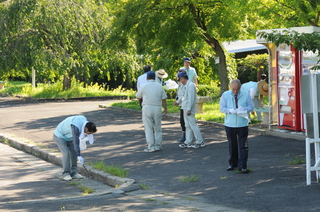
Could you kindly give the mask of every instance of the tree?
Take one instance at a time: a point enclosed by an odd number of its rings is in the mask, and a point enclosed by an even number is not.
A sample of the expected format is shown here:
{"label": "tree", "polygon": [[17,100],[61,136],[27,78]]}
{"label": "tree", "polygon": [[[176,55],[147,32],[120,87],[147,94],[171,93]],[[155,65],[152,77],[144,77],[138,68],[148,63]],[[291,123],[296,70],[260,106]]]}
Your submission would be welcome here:
{"label": "tree", "polygon": [[8,77],[14,77],[18,76],[29,79],[32,68],[37,70],[37,79],[44,82],[49,80],[54,81],[58,80],[64,77],[64,87],[67,88],[71,85],[71,78],[75,78],[88,84],[94,80],[100,80],[106,82],[113,81],[128,82],[132,82],[132,76],[137,68],[136,62],[139,58],[128,49],[127,52],[114,50],[111,50],[106,43],[106,39],[110,31],[110,21],[111,17],[110,13],[109,5],[100,1],[80,0],[66,1],[68,0],[54,0],[50,1],[40,0],[14,0],[9,3],[4,4],[1,11],[3,15],[0,20],[0,67],[2,74]]}
{"label": "tree", "polygon": [[254,81],[259,81],[263,73],[267,75],[268,75],[268,61],[269,57],[268,54],[261,54],[257,55],[255,54],[251,54],[253,55],[248,55],[246,58],[238,59],[238,78],[239,78],[241,82]]}
{"label": "tree", "polygon": [[[298,50],[311,51],[314,53],[318,53],[318,54],[320,58],[320,34],[319,32],[307,33],[300,33],[296,31],[292,30],[284,30],[281,32],[270,32],[272,33],[261,32],[260,36],[268,41],[275,43],[276,46],[278,46],[282,43],[286,43],[287,45],[291,45]],[[316,66],[313,67],[313,69],[320,69],[320,60],[319,60]]]}
{"label": "tree", "polygon": [[274,28],[274,26],[283,27],[313,26],[319,26],[320,10],[320,0],[289,0],[291,1],[285,0],[255,0],[251,2],[251,7],[247,9],[251,10],[251,12],[259,14],[259,21],[263,20],[268,22],[267,19],[271,25],[269,27]]}
{"label": "tree", "polygon": [[[219,67],[219,75],[221,92],[228,90],[228,73],[224,49],[220,43],[224,41],[234,40],[244,38],[248,35],[246,31],[246,19],[244,14],[238,8],[244,6],[247,1],[234,1],[230,0],[220,1],[196,0],[158,0],[154,1],[144,0],[129,0],[127,1],[118,1],[119,8],[115,16],[113,24],[113,34],[110,38],[111,41],[117,41],[117,47],[125,48],[128,47],[127,40],[130,38],[134,39],[138,54],[144,55],[153,52],[162,53],[157,55],[169,57],[175,55],[180,56],[180,62],[183,55],[195,58],[204,47],[207,44],[220,60]],[[167,56],[163,52],[168,51]]]}

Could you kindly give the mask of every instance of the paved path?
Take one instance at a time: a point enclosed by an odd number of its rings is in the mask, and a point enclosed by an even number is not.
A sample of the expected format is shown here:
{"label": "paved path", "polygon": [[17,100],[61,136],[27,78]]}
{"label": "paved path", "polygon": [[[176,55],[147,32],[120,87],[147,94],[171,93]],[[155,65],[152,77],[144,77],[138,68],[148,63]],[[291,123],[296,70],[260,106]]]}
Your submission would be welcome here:
{"label": "paved path", "polygon": [[[98,127],[98,132],[95,136],[96,142],[82,153],[86,163],[101,160],[108,164],[119,164],[130,170],[129,178],[135,179],[137,183],[145,185],[150,188],[144,192],[187,199],[191,205],[199,203],[225,206],[242,210],[257,211],[305,211],[320,210],[320,204],[313,198],[319,194],[319,185],[305,186],[305,164],[288,165],[287,161],[305,157],[305,146],[304,141],[256,134],[251,134],[249,140],[249,156],[248,167],[254,171],[246,175],[226,171],[228,156],[228,146],[223,128],[219,126],[204,124],[199,124],[207,147],[200,149],[180,149],[175,141],[180,134],[178,121],[167,118],[163,119],[163,151],[154,153],[146,153],[142,151],[146,146],[141,118],[141,114],[136,112],[99,108],[97,104],[106,104],[110,101],[82,102],[61,102],[39,103],[9,102],[2,100],[0,107],[0,120],[7,120],[0,122],[0,127],[4,133],[13,134],[30,140],[45,148],[52,150],[57,149],[52,140],[52,133],[57,124],[66,117],[77,114],[83,114],[90,120],[95,122]],[[197,182],[185,183],[181,182],[181,177],[193,175],[198,177]]]}

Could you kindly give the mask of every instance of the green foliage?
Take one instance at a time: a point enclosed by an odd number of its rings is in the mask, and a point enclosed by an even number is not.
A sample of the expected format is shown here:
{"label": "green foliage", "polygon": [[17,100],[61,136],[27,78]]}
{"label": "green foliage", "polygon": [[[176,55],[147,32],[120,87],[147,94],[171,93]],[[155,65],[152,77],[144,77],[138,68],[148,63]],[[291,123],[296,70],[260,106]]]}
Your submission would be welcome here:
{"label": "green foliage", "polygon": [[93,168],[95,168],[111,174],[116,176],[123,177],[127,177],[129,173],[129,171],[125,169],[123,169],[121,165],[111,164],[113,165],[107,165],[102,161],[96,161],[98,162],[90,163],[91,166],[92,164]]}
{"label": "green foliage", "polygon": [[219,88],[217,85],[198,85],[197,95],[200,96],[205,96],[218,97],[220,93]]}
{"label": "green foliage", "polygon": [[[199,81],[203,84],[209,83],[213,80],[220,83],[220,89],[224,91],[228,89],[228,74],[234,74],[236,70],[236,66],[229,62],[227,57],[228,65],[232,65],[227,68],[225,52],[220,44],[222,41],[239,39],[247,37],[246,26],[247,26],[243,11],[238,8],[247,4],[247,0],[234,1],[230,0],[221,1],[189,0],[159,1],[139,0],[141,1],[130,0],[126,1],[118,1],[124,5],[116,10],[112,33],[109,38],[111,43],[117,48],[127,49],[132,43],[136,46],[138,54],[149,56],[154,63],[155,69],[164,68],[169,73],[169,77],[173,76],[181,65],[181,59],[186,56],[193,58],[193,63],[199,74]],[[219,65],[214,63],[214,56],[220,56],[220,61]]]}
{"label": "green foliage", "polygon": [[279,28],[284,27],[310,26],[319,26],[319,10],[320,12],[319,3],[317,0],[293,0],[289,1],[285,0],[276,0],[278,1],[270,0],[256,1],[252,1],[251,6],[247,9],[260,15],[259,19],[266,20],[271,26]]}
{"label": "green foliage", "polygon": [[[296,31],[292,30],[284,30],[281,32],[274,30],[274,31],[270,33],[264,32],[260,32],[260,36],[265,39],[269,42],[275,43],[276,46],[278,46],[282,43],[286,43],[288,45],[293,45],[293,47],[299,50],[310,51],[314,53],[318,53],[319,57],[320,55],[320,34],[319,32],[305,33],[300,33]],[[319,60],[316,66],[315,66],[311,69],[320,69],[320,60]]]}
{"label": "green foliage", "polygon": [[23,87],[30,85],[31,84],[26,82],[20,81],[8,81],[4,83],[4,89],[0,90],[0,94],[5,95],[10,95],[15,96],[19,94],[21,94]]}
{"label": "green foliage", "polygon": [[242,58],[237,60],[238,68],[237,67],[238,75],[238,79],[243,83],[250,81],[256,81],[261,79],[257,79],[258,72],[261,77],[261,74],[266,74],[268,77],[268,68],[269,70],[268,63],[269,55],[267,54],[261,54],[257,55],[255,54],[251,54],[253,55],[249,55],[245,58]]}
{"label": "green foliage", "polygon": [[110,90],[106,90],[97,84],[86,85],[82,82],[77,81],[73,79],[71,88],[67,90],[63,90],[63,86],[61,80],[55,83],[49,84],[45,84],[39,83],[35,89],[30,83],[20,82],[8,82],[5,89],[1,90],[0,89],[0,93],[6,95],[12,95],[14,96],[19,95],[36,98],[62,98],[85,97],[89,97],[112,96],[122,96],[135,97],[135,91],[122,88],[121,86],[116,89]]}
{"label": "green foliage", "polygon": [[97,1],[83,0],[68,1],[66,0],[54,0],[49,2],[44,0],[32,0],[28,1],[18,0],[12,0],[2,12],[3,16],[0,20],[0,59],[0,75],[4,78],[13,78],[20,77],[27,80],[30,79],[31,71],[36,70],[37,82],[46,82],[50,81],[55,82],[64,76],[68,79],[75,77],[86,84],[99,81],[110,82],[118,82],[111,86],[112,89],[122,83],[126,86],[133,86],[134,79],[136,71],[141,69],[141,65],[136,62],[140,61],[137,54],[130,52],[130,48],[125,51],[120,51],[109,49],[106,40],[110,32],[110,22],[111,16],[109,8],[109,4]]}

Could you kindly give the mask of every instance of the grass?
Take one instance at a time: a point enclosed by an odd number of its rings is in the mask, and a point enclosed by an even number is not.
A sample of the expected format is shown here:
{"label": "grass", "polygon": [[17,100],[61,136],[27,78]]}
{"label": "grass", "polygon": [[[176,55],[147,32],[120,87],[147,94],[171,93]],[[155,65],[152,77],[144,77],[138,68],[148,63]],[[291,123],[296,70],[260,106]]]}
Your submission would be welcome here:
{"label": "grass", "polygon": [[[196,119],[206,121],[211,121],[221,123],[225,122],[224,121],[225,114],[224,114],[220,112],[220,108],[219,101],[220,103],[220,98],[213,98],[212,102],[206,103],[203,104],[203,113],[195,115]],[[141,110],[141,109],[137,100],[131,100],[133,101],[111,103],[113,104],[110,105],[113,106],[132,109],[137,110]],[[177,106],[173,106],[173,104],[174,100],[167,100],[167,112],[170,113],[179,113],[179,107]],[[251,116],[251,124],[260,123],[255,116]]]}
{"label": "grass", "polygon": [[157,201],[154,199],[148,198],[146,199],[144,200],[146,201]]}
{"label": "grass", "polygon": [[71,88],[67,90],[63,90],[63,85],[61,80],[55,83],[49,84],[45,84],[39,83],[36,88],[32,87],[31,83],[24,82],[18,81],[12,82],[10,81],[5,83],[5,89],[0,90],[0,94],[5,95],[10,95],[15,96],[19,95],[28,97],[39,98],[62,98],[85,97],[89,97],[112,96],[122,96],[135,97],[135,90],[127,90],[122,88],[121,86],[116,89],[110,90],[106,90],[97,84],[85,85],[73,79],[72,83]]}
{"label": "grass", "polygon": [[69,185],[80,185],[80,182],[71,182],[69,183],[67,184]]}
{"label": "grass", "polygon": [[84,186],[79,184],[81,184],[81,182],[71,182],[69,183],[68,184],[68,185],[77,186],[77,188],[79,188],[82,192],[83,195],[87,195],[93,193],[94,191],[94,189],[87,187]]}
{"label": "grass", "polygon": [[[112,103],[111,106],[126,108],[132,109],[135,110],[141,110],[141,108],[139,104],[138,100],[131,100],[133,101],[124,102],[120,102]],[[179,113],[180,109],[178,106],[174,106],[173,104],[174,100],[167,100],[167,112],[170,113]]]}
{"label": "grass", "polygon": [[195,199],[190,197],[186,197],[184,198],[190,201],[193,201]]}
{"label": "grass", "polygon": [[95,168],[111,174],[116,176],[123,177],[125,177],[124,178],[128,176],[129,171],[125,169],[123,169],[121,165],[111,164],[113,165],[107,165],[102,161],[96,161],[98,162],[90,163],[90,165],[91,165]]}
{"label": "grass", "polygon": [[287,159],[286,163],[289,165],[296,165],[305,164],[306,162],[306,161],[305,157],[295,156],[290,154],[286,154],[288,155],[285,155],[286,161]]}
{"label": "grass", "polygon": [[83,195],[87,195],[93,193],[94,191],[94,189],[90,188],[80,185],[76,187],[79,188],[82,192]]}
{"label": "grass", "polygon": [[180,178],[180,182],[187,183],[192,182],[196,182],[201,176],[193,174],[189,175],[191,176],[183,176]]}
{"label": "grass", "polygon": [[146,190],[150,188],[150,186],[142,184],[139,184],[142,190]]}
{"label": "grass", "polygon": [[5,88],[1,90],[0,89],[0,94],[5,95],[11,95],[15,96],[20,94],[22,91],[23,87],[30,85],[32,84],[26,82],[20,81],[9,81],[4,83]]}

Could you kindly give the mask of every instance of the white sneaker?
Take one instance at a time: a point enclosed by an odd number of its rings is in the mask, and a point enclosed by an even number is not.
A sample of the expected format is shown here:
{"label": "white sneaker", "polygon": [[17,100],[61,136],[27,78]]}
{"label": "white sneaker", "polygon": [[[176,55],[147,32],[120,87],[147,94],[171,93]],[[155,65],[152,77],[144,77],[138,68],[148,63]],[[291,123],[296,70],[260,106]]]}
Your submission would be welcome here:
{"label": "white sneaker", "polygon": [[72,179],[73,178],[69,175],[67,175],[63,177],[63,180],[67,181],[71,181]]}
{"label": "white sneaker", "polygon": [[73,175],[72,178],[73,179],[83,179],[83,176],[82,175],[77,173],[78,174]]}
{"label": "white sneaker", "polygon": [[144,149],[144,152],[155,152],[157,150],[153,149]]}

